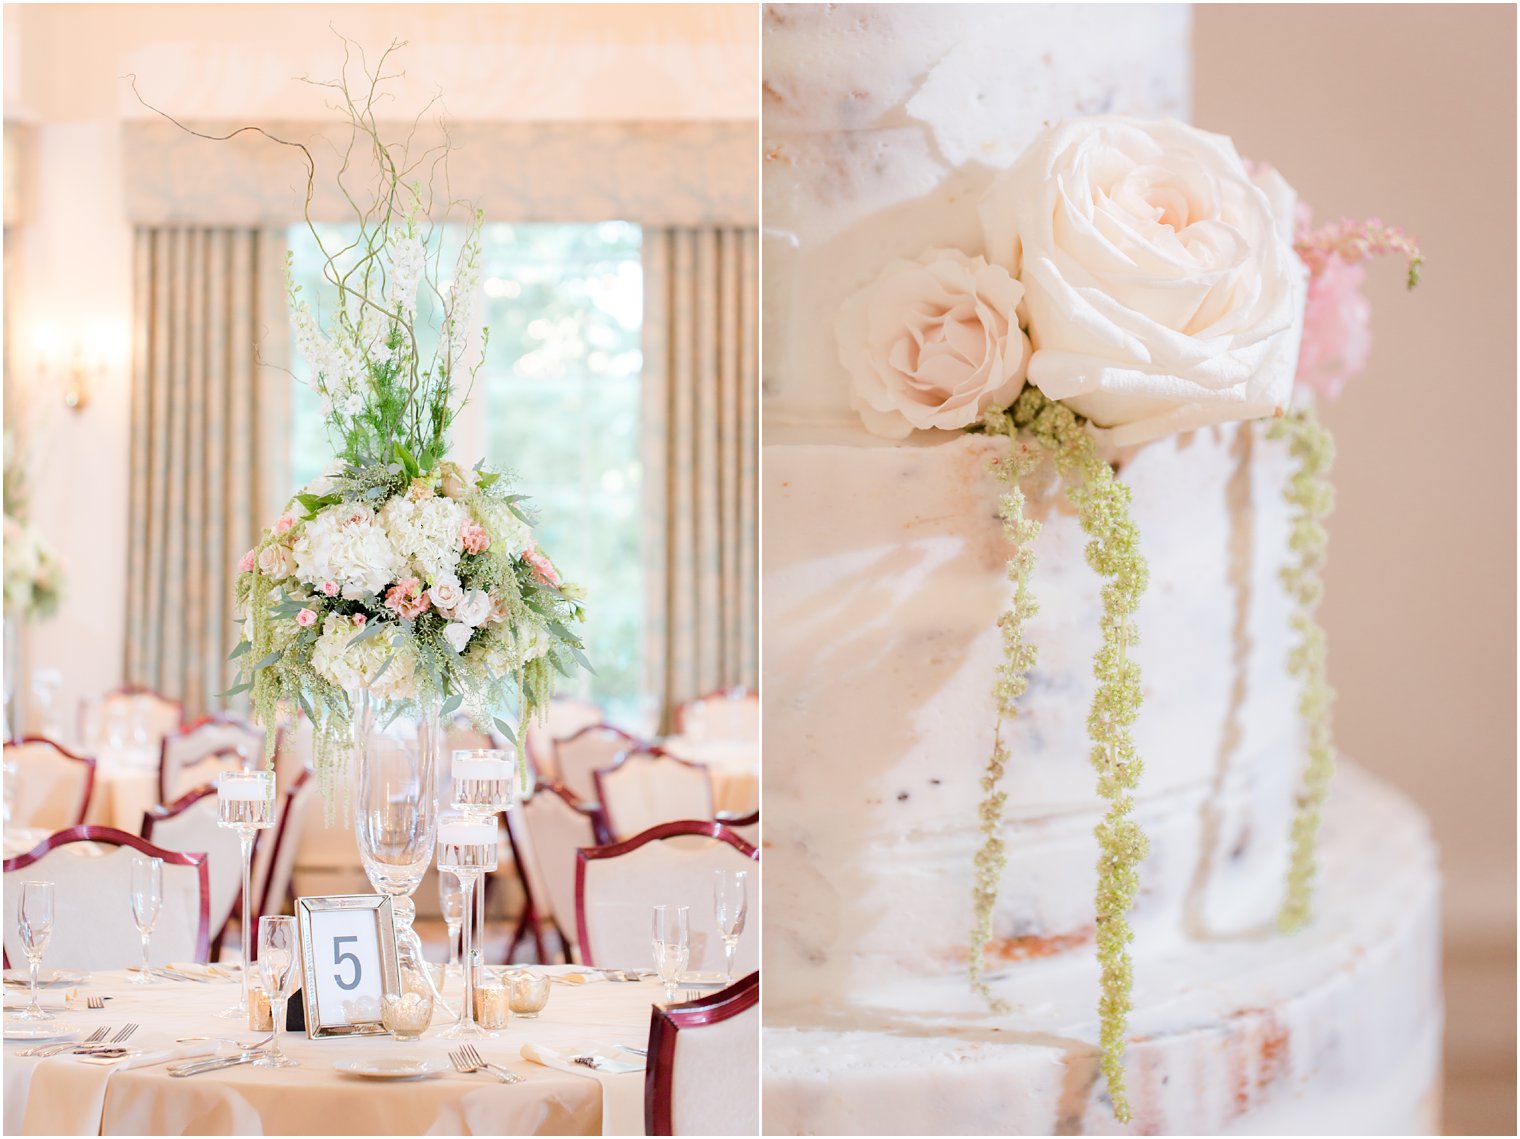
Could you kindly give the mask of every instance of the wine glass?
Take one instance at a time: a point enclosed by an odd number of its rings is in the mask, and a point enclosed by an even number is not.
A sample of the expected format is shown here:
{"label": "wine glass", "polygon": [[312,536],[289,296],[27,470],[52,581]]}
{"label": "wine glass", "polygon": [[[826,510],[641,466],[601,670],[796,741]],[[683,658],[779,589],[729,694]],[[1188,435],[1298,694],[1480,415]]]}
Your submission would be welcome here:
{"label": "wine glass", "polygon": [[63,678],[61,670],[53,666],[35,670],[32,679],[32,689],[37,702],[41,734],[53,740],[62,739],[63,730],[55,698],[62,685]]}
{"label": "wine glass", "polygon": [[494,817],[484,821],[467,815],[448,818],[438,824],[437,865],[440,872],[456,874],[462,886],[465,918],[463,925],[464,995],[463,1008],[455,1025],[445,1031],[443,1037],[451,1039],[467,1039],[497,1035],[479,1027],[474,1021],[474,971],[471,967],[472,947],[470,908],[476,883],[482,874],[497,869],[497,823]]}
{"label": "wine glass", "polygon": [[273,1039],[270,1051],[253,1062],[257,1067],[284,1067],[299,1066],[299,1062],[284,1055],[281,1049],[281,1034],[285,1023],[287,1001],[296,988],[298,956],[298,938],[295,918],[287,915],[264,915],[259,920],[257,965],[264,988],[272,1001]]}
{"label": "wine glass", "polygon": [[438,877],[440,907],[446,926],[449,938],[449,958],[446,971],[452,972],[460,966],[460,940],[464,911],[463,889],[460,880],[454,874],[439,872]]}
{"label": "wine glass", "polygon": [[725,957],[727,982],[732,984],[734,960],[739,939],[744,929],[747,915],[747,871],[714,870],[713,897],[714,917],[723,941]]}
{"label": "wine glass", "polygon": [[660,905],[654,907],[653,924],[653,948],[654,964],[664,985],[667,1003],[674,1003],[678,982],[689,965],[689,907],[682,905]]}
{"label": "wine glass", "polygon": [[238,1005],[221,1011],[217,1015],[224,1018],[247,1020],[248,992],[252,979],[252,953],[254,933],[251,915],[251,870],[254,842],[258,831],[270,827],[274,820],[275,775],[271,770],[246,771],[228,770],[218,775],[218,825],[238,831],[241,843],[242,871],[242,907],[241,926],[244,957]]}
{"label": "wine glass", "polygon": [[[456,749],[452,752],[450,801],[455,810],[480,821],[494,820],[499,813],[510,810],[515,801],[516,779],[516,759],[513,753],[499,749],[483,748],[479,749]],[[483,887],[475,893],[473,956],[466,961],[466,966],[478,972],[482,963],[485,923],[485,891]]]}
{"label": "wine glass", "polygon": [[130,983],[149,984],[153,980],[149,964],[149,947],[151,935],[161,909],[163,897],[163,860],[157,857],[147,858],[136,856],[132,861],[130,882],[131,904],[133,919],[142,941],[142,963],[140,969],[129,976]]}
{"label": "wine glass", "polygon": [[22,892],[18,908],[18,926],[22,945],[28,960],[30,987],[30,1003],[26,1009],[16,1014],[17,1020],[32,1021],[43,1021],[56,1019],[41,1007],[37,998],[38,975],[41,961],[49,943],[54,922],[54,883],[47,881],[27,881],[22,884]]}

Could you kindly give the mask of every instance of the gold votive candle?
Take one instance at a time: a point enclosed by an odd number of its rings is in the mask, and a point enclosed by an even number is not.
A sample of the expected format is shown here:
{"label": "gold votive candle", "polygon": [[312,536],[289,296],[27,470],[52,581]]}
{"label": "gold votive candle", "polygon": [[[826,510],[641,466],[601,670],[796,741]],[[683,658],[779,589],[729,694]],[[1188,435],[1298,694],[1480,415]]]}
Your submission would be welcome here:
{"label": "gold votive candle", "polygon": [[485,982],[474,988],[474,1008],[475,1020],[482,1028],[491,1029],[503,1028],[507,1026],[511,1012],[510,990],[506,984],[494,982]]}
{"label": "gold votive candle", "polygon": [[399,1041],[415,1041],[430,1025],[433,1009],[433,998],[430,992],[409,990],[398,994],[386,994],[381,997],[381,1019],[383,1027]]}
{"label": "gold votive candle", "polygon": [[549,998],[550,988],[549,977],[524,970],[508,975],[507,982],[510,993],[510,1006],[512,1012],[526,1019],[535,1018],[545,1006]]}
{"label": "gold votive candle", "polygon": [[254,1031],[273,1031],[272,1005],[270,998],[262,985],[254,984],[249,987],[248,998],[248,1027]]}

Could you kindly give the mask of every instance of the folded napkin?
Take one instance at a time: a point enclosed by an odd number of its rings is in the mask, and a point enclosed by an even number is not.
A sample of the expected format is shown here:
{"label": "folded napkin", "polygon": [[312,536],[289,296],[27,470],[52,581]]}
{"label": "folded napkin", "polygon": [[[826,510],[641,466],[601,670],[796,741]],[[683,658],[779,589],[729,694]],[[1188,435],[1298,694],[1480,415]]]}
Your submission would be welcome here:
{"label": "folded napkin", "polygon": [[[520,1051],[523,1058],[555,1069],[596,1080],[602,1088],[602,1135],[644,1135],[643,1105],[645,1081],[637,1075],[645,1067],[642,1059],[609,1046],[586,1043],[556,1049],[541,1045],[525,1044]],[[571,1056],[596,1056],[601,1065],[598,1069],[574,1063]]]}
{"label": "folded napkin", "polygon": [[222,1049],[222,1041],[208,1041],[191,1043],[152,1051],[144,1051],[138,1054],[129,1056],[110,1065],[113,1069],[122,1070],[153,1066],[178,1061],[212,1057]]}
{"label": "folded napkin", "polygon": [[569,973],[549,974],[551,981],[577,985],[608,981],[605,974],[598,972],[571,972]]}
{"label": "folded napkin", "polygon": [[[557,1049],[529,1043],[522,1046],[521,1053],[524,1058],[551,1067],[579,1073],[598,1073],[615,1074],[644,1071],[645,1059],[612,1046],[585,1043]],[[573,1062],[575,1057],[592,1057],[598,1062],[595,1068]]]}

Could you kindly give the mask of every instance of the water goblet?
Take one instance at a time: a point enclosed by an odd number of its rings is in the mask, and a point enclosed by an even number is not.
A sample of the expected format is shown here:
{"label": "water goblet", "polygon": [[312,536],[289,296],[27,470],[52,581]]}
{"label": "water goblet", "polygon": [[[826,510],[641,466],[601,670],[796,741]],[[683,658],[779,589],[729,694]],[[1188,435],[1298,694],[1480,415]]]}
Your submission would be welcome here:
{"label": "water goblet", "polygon": [[256,1067],[285,1067],[298,1066],[299,1062],[287,1057],[281,1049],[281,1034],[285,1024],[287,1001],[295,990],[298,968],[298,938],[295,918],[287,915],[264,915],[259,920],[257,965],[264,988],[269,995],[272,1007],[273,1039],[270,1051],[253,1062]]}
{"label": "water goblet", "polygon": [[674,1003],[679,979],[688,968],[690,952],[689,935],[689,907],[682,905],[659,905],[654,907],[653,926],[653,954],[655,967],[664,985],[667,1003]]}
{"label": "water goblet", "polygon": [[463,888],[460,880],[453,874],[439,872],[438,877],[440,908],[449,938],[449,958],[446,968],[451,974],[460,967],[460,941],[464,910]]}
{"label": "water goblet", "polygon": [[163,859],[135,856],[131,865],[130,888],[132,916],[142,942],[142,961],[140,969],[129,976],[129,983],[148,984],[153,981],[149,963],[149,948],[151,935],[161,909],[163,898]]}
{"label": "water goblet", "polygon": [[45,1021],[56,1019],[39,1005],[37,994],[38,976],[41,961],[50,940],[54,918],[54,883],[46,881],[28,881],[23,883],[18,908],[18,925],[21,941],[28,963],[30,986],[30,1002],[27,1008],[16,1014],[16,1019],[26,1021]]}
{"label": "water goblet", "polygon": [[747,871],[714,870],[713,896],[714,916],[724,947],[727,983],[732,983],[734,960],[740,935],[744,930],[747,914]]}
{"label": "water goblet", "polygon": [[437,864],[439,871],[456,875],[461,883],[464,904],[463,949],[465,990],[462,1010],[457,1023],[442,1034],[447,1039],[468,1039],[496,1035],[479,1027],[474,1018],[474,971],[471,967],[472,955],[471,903],[476,884],[482,874],[496,870],[498,854],[496,822],[494,818],[484,821],[468,816],[441,820],[438,827]]}
{"label": "water goblet", "polygon": [[242,903],[241,932],[244,959],[238,1004],[216,1014],[222,1018],[246,1020],[248,1015],[248,989],[252,979],[252,950],[254,935],[251,913],[251,871],[254,843],[258,831],[270,827],[274,820],[275,775],[271,770],[247,771],[223,771],[218,778],[218,825],[237,831],[240,837],[242,865]]}

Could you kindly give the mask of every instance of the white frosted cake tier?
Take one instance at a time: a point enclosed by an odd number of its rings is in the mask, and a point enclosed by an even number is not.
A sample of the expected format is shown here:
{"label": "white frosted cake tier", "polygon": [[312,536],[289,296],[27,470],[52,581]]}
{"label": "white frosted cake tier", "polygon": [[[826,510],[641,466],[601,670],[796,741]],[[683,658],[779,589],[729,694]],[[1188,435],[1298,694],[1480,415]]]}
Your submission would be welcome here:
{"label": "white frosted cake tier", "polygon": [[[1007,439],[960,434],[931,445],[864,447],[811,444],[766,447],[764,467],[766,838],[771,867],[765,934],[770,993],[781,1000],[851,992],[889,977],[961,972],[967,959],[981,779],[993,742],[992,684],[1002,651],[997,619],[1012,599],[1005,566],[1011,550],[996,514],[1001,487],[988,464],[1009,454]],[[1286,673],[1290,605],[1277,576],[1287,545],[1288,511],[1281,498],[1288,458],[1260,423],[1203,430],[1117,454],[1150,572],[1131,657],[1139,663],[1145,704],[1133,731],[1145,766],[1135,812],[1152,842],[1132,920],[1145,939],[1237,931],[1269,921],[1281,897],[1294,786],[1302,765],[1295,685]],[[1018,717],[1005,728],[1008,862],[994,928],[993,958],[1012,960],[1086,946],[1091,936],[1099,814],[1085,718],[1094,692],[1092,657],[1100,642],[1101,580],[1084,560],[1085,538],[1049,462],[1026,485],[1028,515],[1042,523],[1032,583],[1041,610],[1024,627],[1039,655]]]}
{"label": "white frosted cake tier", "polygon": [[763,380],[768,428],[793,422],[853,423],[846,373],[835,360],[833,322],[841,303],[895,257],[913,257],[932,245],[954,245],[975,253],[982,245],[975,203],[996,172],[1012,163],[1045,124],[1064,118],[1111,112],[1185,119],[1190,101],[1189,10],[1185,5],[817,5],[767,5],[763,34],[764,195]]}
{"label": "white frosted cake tier", "polygon": [[[1089,954],[1024,963],[994,984],[1014,1010],[1001,1016],[985,1011],[961,978],[924,979],[857,993],[848,1008],[822,1002],[778,1008],[769,989],[764,1035],[763,1119],[769,1134],[1423,1134],[1438,1133],[1441,1027],[1438,879],[1432,845],[1421,815],[1400,795],[1353,768],[1342,768],[1328,811],[1316,921],[1300,934],[1207,940],[1160,949],[1142,938],[1136,943],[1135,996],[1127,1064],[1133,1122],[1127,1129],[1114,1121],[1096,1065],[1098,966]],[[778,905],[767,898],[767,921]]]}

